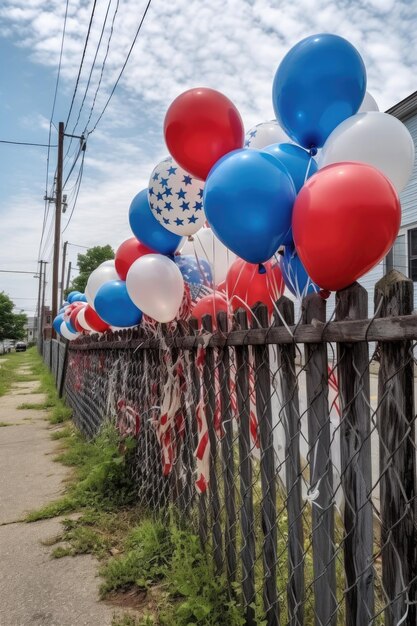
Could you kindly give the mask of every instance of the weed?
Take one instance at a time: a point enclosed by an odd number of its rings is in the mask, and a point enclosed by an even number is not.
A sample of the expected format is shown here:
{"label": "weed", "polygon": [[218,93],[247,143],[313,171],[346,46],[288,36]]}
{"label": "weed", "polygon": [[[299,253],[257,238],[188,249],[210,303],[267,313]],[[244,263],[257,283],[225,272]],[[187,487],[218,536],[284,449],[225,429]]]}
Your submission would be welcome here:
{"label": "weed", "polygon": [[1,421],[0,423],[0,427],[5,427],[10,426],[13,424]]}
{"label": "weed", "polygon": [[30,522],[53,518],[64,514],[76,510],[77,506],[76,500],[73,497],[69,496],[64,496],[58,500],[48,504],[41,508],[28,514],[25,521]]}
{"label": "weed", "polygon": [[59,546],[53,550],[51,555],[53,559],[54,558],[57,559],[72,555],[72,548],[69,546]]}
{"label": "weed", "polygon": [[[131,505],[135,502],[136,494],[131,477],[128,460],[119,450],[119,436],[113,425],[107,425],[93,442],[86,441],[80,433],[74,430],[66,439],[67,449],[57,457],[60,462],[75,469],[73,480],[66,495],[57,501],[29,514],[26,521],[34,521],[52,517],[83,508],[94,508],[98,510],[113,510]],[[128,445],[127,455],[131,452]]]}
{"label": "weed", "polygon": [[110,540],[91,528],[80,525],[75,525],[74,527],[66,531],[62,539],[70,545],[58,546],[51,555],[55,558],[60,558],[64,556],[73,556],[81,554],[93,554],[99,558],[101,558],[108,553],[110,546]]}
{"label": "weed", "polygon": [[114,616],[112,622],[111,626],[157,626],[157,622],[156,622],[154,617],[150,615],[147,615],[137,618],[131,615],[126,614],[122,616]]}
{"label": "weed", "polygon": [[16,370],[21,366],[22,362],[22,353],[9,353],[5,359],[2,359],[0,370],[0,397],[8,393],[13,383],[17,381],[18,377]]}
{"label": "weed", "polygon": [[160,522],[145,520],[129,534],[125,544],[127,551],[123,556],[112,560],[102,568],[101,573],[105,581],[101,588],[102,596],[110,591],[120,589],[135,584],[140,587],[146,587],[160,580],[164,575],[172,553],[172,547],[170,533],[167,527]]}
{"label": "weed", "polygon": [[60,424],[70,419],[72,415],[72,409],[68,408],[60,399],[56,404],[49,419],[50,423],[54,425],[56,424]]}
{"label": "weed", "polygon": [[161,580],[168,591],[168,596],[161,604],[159,625],[164,626],[191,626],[195,624],[207,626],[242,626],[244,622],[241,609],[235,601],[231,601],[226,592],[226,583],[224,579],[215,575],[213,568],[200,546],[199,538],[187,531],[178,529],[173,523],[167,524],[154,520],[144,520],[131,531],[125,542],[126,553],[112,560],[100,570],[104,580],[101,590],[102,595],[115,590],[123,590],[134,585],[146,588]]}
{"label": "weed", "polygon": [[40,403],[23,403],[17,406],[18,411],[19,410],[44,410],[50,408],[54,406],[52,402],[48,400],[47,401]]}
{"label": "weed", "polygon": [[73,432],[70,427],[65,427],[67,428],[62,428],[51,433],[51,439],[54,440],[59,440],[69,438]]}

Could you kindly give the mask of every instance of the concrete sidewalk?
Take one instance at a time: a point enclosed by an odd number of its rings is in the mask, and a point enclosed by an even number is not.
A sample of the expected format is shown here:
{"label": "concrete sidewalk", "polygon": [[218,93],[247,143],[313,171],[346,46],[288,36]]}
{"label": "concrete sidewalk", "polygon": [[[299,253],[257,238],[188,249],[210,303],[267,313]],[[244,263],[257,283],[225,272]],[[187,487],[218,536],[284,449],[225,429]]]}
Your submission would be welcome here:
{"label": "concrete sidewalk", "polygon": [[[10,393],[0,399],[0,424],[8,424],[0,429],[0,626],[110,626],[115,609],[98,601],[97,561],[89,555],[56,559],[51,559],[50,554],[52,549],[42,544],[53,536],[59,535],[62,529],[58,519],[48,520],[27,524],[22,521],[27,513],[56,499],[63,492],[63,482],[68,474],[66,468],[52,460],[58,445],[50,439],[50,428],[44,411],[16,408],[23,403],[41,403],[45,397],[34,392],[39,385],[35,382],[15,383]],[[23,365],[19,374],[29,374],[29,369]]]}

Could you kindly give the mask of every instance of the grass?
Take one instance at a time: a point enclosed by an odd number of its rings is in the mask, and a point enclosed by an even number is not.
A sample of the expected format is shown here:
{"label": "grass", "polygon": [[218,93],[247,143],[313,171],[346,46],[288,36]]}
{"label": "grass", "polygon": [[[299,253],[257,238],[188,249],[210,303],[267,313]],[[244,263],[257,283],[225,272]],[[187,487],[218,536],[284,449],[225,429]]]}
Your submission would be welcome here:
{"label": "grass", "polygon": [[21,376],[17,374],[16,370],[26,361],[25,359],[26,353],[10,353],[6,355],[8,356],[1,359],[0,376],[0,397],[3,396],[9,392],[13,383],[18,381]]}
{"label": "grass", "polygon": [[65,495],[55,502],[48,504],[40,509],[29,514],[26,521],[34,521],[50,518],[67,512],[79,510],[85,508],[92,508],[98,511],[114,511],[134,504],[136,495],[131,479],[129,465],[126,456],[130,455],[128,449],[125,456],[119,450],[119,437],[114,427],[110,426],[104,428],[93,442],[86,441],[81,434],[73,428],[68,427],[61,439],[64,445],[64,451],[57,456],[56,460],[74,469],[73,477]]}
{"label": "grass", "polygon": [[0,427],[5,427],[13,425],[13,424],[1,421],[0,422]]}
{"label": "grass", "polygon": [[[156,616],[145,616],[140,619],[154,619],[150,623],[160,626],[191,626],[195,625],[214,626],[242,626],[244,622],[242,609],[237,602],[228,598],[226,580],[221,576],[216,576],[211,561],[201,549],[198,537],[186,530],[179,529],[172,519],[169,523],[151,519],[144,519],[130,532],[125,541],[123,555],[110,561],[102,567],[100,572],[104,580],[100,593],[105,597],[109,592],[129,590],[133,587],[148,589],[156,585],[163,589],[159,599],[159,604]],[[140,620],[132,623],[137,624],[148,623]]]}
{"label": "grass", "polygon": [[112,622],[111,626],[157,626],[157,623],[152,615],[146,615],[142,617],[137,618],[131,615],[126,614],[122,616],[114,616]]}
{"label": "grass", "polygon": [[[129,589],[158,590],[158,600],[152,610],[135,617],[126,615],[115,619],[114,624],[121,626],[192,626],[196,624],[208,626],[239,626],[243,623],[240,607],[228,598],[224,579],[215,576],[210,559],[201,551],[198,538],[188,531],[180,530],[173,521],[169,524],[161,521],[148,519],[138,508],[136,491],[130,474],[130,459],[135,443],[128,440],[121,446],[120,437],[113,425],[104,427],[94,441],[86,441],[73,425],[67,423],[64,428],[52,433],[52,437],[60,442],[61,448],[56,460],[73,469],[72,477],[63,496],[57,500],[28,515],[27,522],[64,515],[76,511],[82,513],[78,519],[64,519],[62,535],[50,538],[52,558],[60,558],[89,553],[101,560],[102,597],[118,595]],[[59,406],[52,379],[43,367],[35,366],[41,379],[41,388],[46,395],[46,403],[50,404],[50,419],[54,419],[55,408],[68,410],[63,403]]]}
{"label": "grass", "polygon": [[54,406],[50,401],[44,401],[46,402],[34,403],[23,403],[17,406],[18,411],[19,410],[44,410],[50,408]]}

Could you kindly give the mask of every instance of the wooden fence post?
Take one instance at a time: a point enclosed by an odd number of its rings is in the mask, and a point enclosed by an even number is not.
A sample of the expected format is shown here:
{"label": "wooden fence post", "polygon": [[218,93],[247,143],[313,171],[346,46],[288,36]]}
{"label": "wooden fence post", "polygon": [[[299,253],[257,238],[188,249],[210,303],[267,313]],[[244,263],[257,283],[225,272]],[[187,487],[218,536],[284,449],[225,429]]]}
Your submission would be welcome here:
{"label": "wooden fence post", "polygon": [[[219,361],[218,365],[219,373],[221,407],[223,435],[221,441],[221,446],[223,466],[224,496],[226,513],[225,528],[225,546],[226,570],[229,592],[232,590],[232,584],[236,578],[237,561],[236,540],[236,523],[237,525],[234,481],[235,475],[235,464],[233,450],[233,425],[232,420],[233,416],[231,408],[230,361],[229,349],[226,345],[219,353]],[[227,313],[222,312],[217,314],[217,325],[220,332],[227,333],[228,329]]]}
{"label": "wooden fence post", "polygon": [[[207,498],[207,494],[205,492],[197,494],[198,502],[198,533],[202,549],[205,549],[208,539]],[[191,352],[191,375],[193,390],[193,397],[194,405],[193,407],[194,417],[197,413],[197,409],[200,399],[200,392],[203,381],[200,377],[197,365],[197,352],[193,349]],[[197,448],[198,444],[198,434],[196,425],[197,419],[195,416],[192,431],[194,445],[193,446],[194,452]],[[190,320],[190,329],[196,336],[198,333],[198,321],[194,318]]]}
{"label": "wooden fence post", "polygon": [[[373,527],[372,501],[371,497],[372,483],[370,410],[369,353],[368,342],[348,343],[350,337],[346,336],[346,342],[338,344],[337,365],[339,392],[339,400],[341,408],[340,431],[341,463],[341,480],[345,499],[344,514],[344,562],[346,577],[346,626],[366,625],[374,614]],[[336,321],[366,319],[368,314],[368,292],[357,282],[348,288],[338,292],[336,296]]]}
{"label": "wooden fence post", "polygon": [[[221,528],[221,512],[218,483],[217,470],[217,438],[215,424],[215,406],[216,402],[215,391],[215,368],[213,348],[207,347],[205,351],[205,358],[203,370],[204,394],[208,432],[210,445],[209,474],[209,482],[208,495],[211,506],[212,520],[212,531],[214,560],[217,572],[221,572],[223,565],[222,533]],[[202,321],[203,329],[211,334],[213,328],[211,316],[205,315]]]}
{"label": "wooden fence post", "polygon": [[[380,342],[380,365],[378,387],[378,423],[380,459],[380,500],[382,571],[383,585],[387,600],[385,615],[385,626],[413,626],[417,623],[416,590],[417,562],[416,501],[416,471],[413,346],[411,341]],[[380,317],[411,314],[413,309],[413,282],[394,269],[375,285],[375,313]]]}
{"label": "wooden fence post", "polygon": [[[337,616],[336,582],[334,545],[333,482],[333,471],[330,446],[331,438],[328,399],[328,365],[327,344],[323,342],[315,344],[305,344],[307,397],[310,477],[311,492],[315,492],[312,501],[312,534],[315,610],[315,626],[336,626]],[[326,301],[318,294],[312,294],[303,299],[303,322],[308,325],[315,319],[326,322]]]}
{"label": "wooden fence post", "polygon": [[[263,551],[264,574],[263,587],[263,597],[267,626],[279,626],[280,618],[277,587],[277,519],[276,500],[277,496],[273,434],[271,396],[272,391],[270,373],[269,345],[265,344],[253,347],[254,361],[254,374],[256,397],[256,407],[260,444],[260,462],[262,497],[261,506],[262,529],[264,534]],[[263,304],[257,304],[253,309],[253,317],[252,328],[267,328],[269,324],[268,308]]]}
{"label": "wooden fence post", "polygon": [[[240,514],[242,541],[241,553],[242,569],[242,586],[245,612],[246,626],[256,626],[255,613],[253,606],[255,599],[255,546],[254,523],[253,494],[253,478],[250,436],[250,409],[249,386],[249,351],[247,346],[243,344],[235,347],[236,361],[236,387],[239,425],[239,466],[241,505]],[[248,329],[246,311],[238,310],[235,314],[235,323],[237,327],[244,330]]]}
{"label": "wooden fence post", "polygon": [[[302,494],[302,473],[300,458],[300,435],[301,427],[299,409],[298,384],[295,361],[295,344],[277,345],[282,403],[282,411],[285,434],[285,464],[287,499],[286,503],[288,518],[288,579],[287,588],[288,610],[288,626],[304,626],[304,603],[305,599],[304,576],[304,546],[302,513],[303,509]],[[294,303],[284,296],[277,301],[278,313],[275,317],[275,325],[281,326],[294,324]]]}
{"label": "wooden fence post", "polygon": [[64,348],[64,355],[61,374],[61,379],[60,377],[58,389],[59,398],[62,398],[64,391],[68,362],[69,341],[67,341]]}

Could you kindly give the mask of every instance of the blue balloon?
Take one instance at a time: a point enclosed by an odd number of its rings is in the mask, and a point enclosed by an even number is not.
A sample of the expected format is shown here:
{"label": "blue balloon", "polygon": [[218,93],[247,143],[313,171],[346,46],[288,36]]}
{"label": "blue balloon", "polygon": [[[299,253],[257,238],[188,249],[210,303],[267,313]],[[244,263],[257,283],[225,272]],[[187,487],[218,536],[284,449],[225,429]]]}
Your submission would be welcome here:
{"label": "blue balloon", "polygon": [[176,255],[173,260],[179,268],[186,282],[192,284],[204,284],[210,287],[213,287],[213,280],[211,267],[208,261],[197,257],[193,255]]}
{"label": "blue balloon", "polygon": [[330,34],[317,34],[302,40],[289,51],[280,64],[276,73],[273,86],[273,104],[277,119],[282,127],[293,140],[308,149],[321,147],[334,129],[343,121],[357,112],[363,100],[366,90],[366,72],[364,63],[358,51],[344,38]]}
{"label": "blue balloon", "polygon": [[64,320],[67,327],[69,331],[75,334],[77,334],[77,330],[74,328],[70,322],[71,321],[66,321]]}
{"label": "blue balloon", "polygon": [[70,303],[70,304],[76,301],[79,301],[82,295],[84,295],[80,292],[78,291],[74,291],[67,295],[68,302]]}
{"label": "blue balloon", "polygon": [[64,301],[62,305],[62,308],[64,308],[70,304],[68,301]]}
{"label": "blue balloon", "polygon": [[[267,152],[279,159],[281,163],[285,166],[293,181],[295,186],[296,193],[298,193],[308,178],[318,171],[318,167],[316,161],[307,151],[293,144],[283,143],[279,144],[273,144],[264,148],[263,151]],[[293,243],[292,229],[290,229],[283,242],[284,245]]]}
{"label": "blue balloon", "polygon": [[286,286],[292,294],[298,297],[303,297],[311,293],[319,292],[319,287],[312,282],[308,275],[293,246],[286,246],[285,248],[284,255],[280,257],[280,266],[284,281]]}
{"label": "blue balloon", "polygon": [[242,150],[231,152],[218,161],[211,171],[206,181],[204,193],[204,206],[207,219],[215,235],[231,250],[240,257],[251,263],[261,263],[270,259],[282,243],[291,226],[292,210],[296,195],[294,185],[284,165],[270,154],[256,150]]}
{"label": "blue balloon", "polygon": [[153,250],[162,254],[171,254],[177,249],[182,239],[183,238],[165,229],[157,220],[153,215],[148,200],[148,190],[146,189],[138,193],[134,198],[131,203],[129,211],[129,221],[132,232],[138,240]]}
{"label": "blue balloon", "polygon": [[55,317],[52,325],[56,333],[60,334],[60,329],[61,325],[64,320],[64,315],[61,313]]}
{"label": "blue balloon", "polygon": [[142,313],[134,304],[130,298],[127,291],[125,282],[120,280],[113,280],[103,284],[98,291],[94,300],[94,307],[98,315],[106,322],[110,325],[120,327],[129,327],[138,325],[142,318]]}
{"label": "blue balloon", "polygon": [[76,298],[77,301],[82,302],[88,302],[87,299],[86,295],[85,294],[81,294],[80,297]]}

